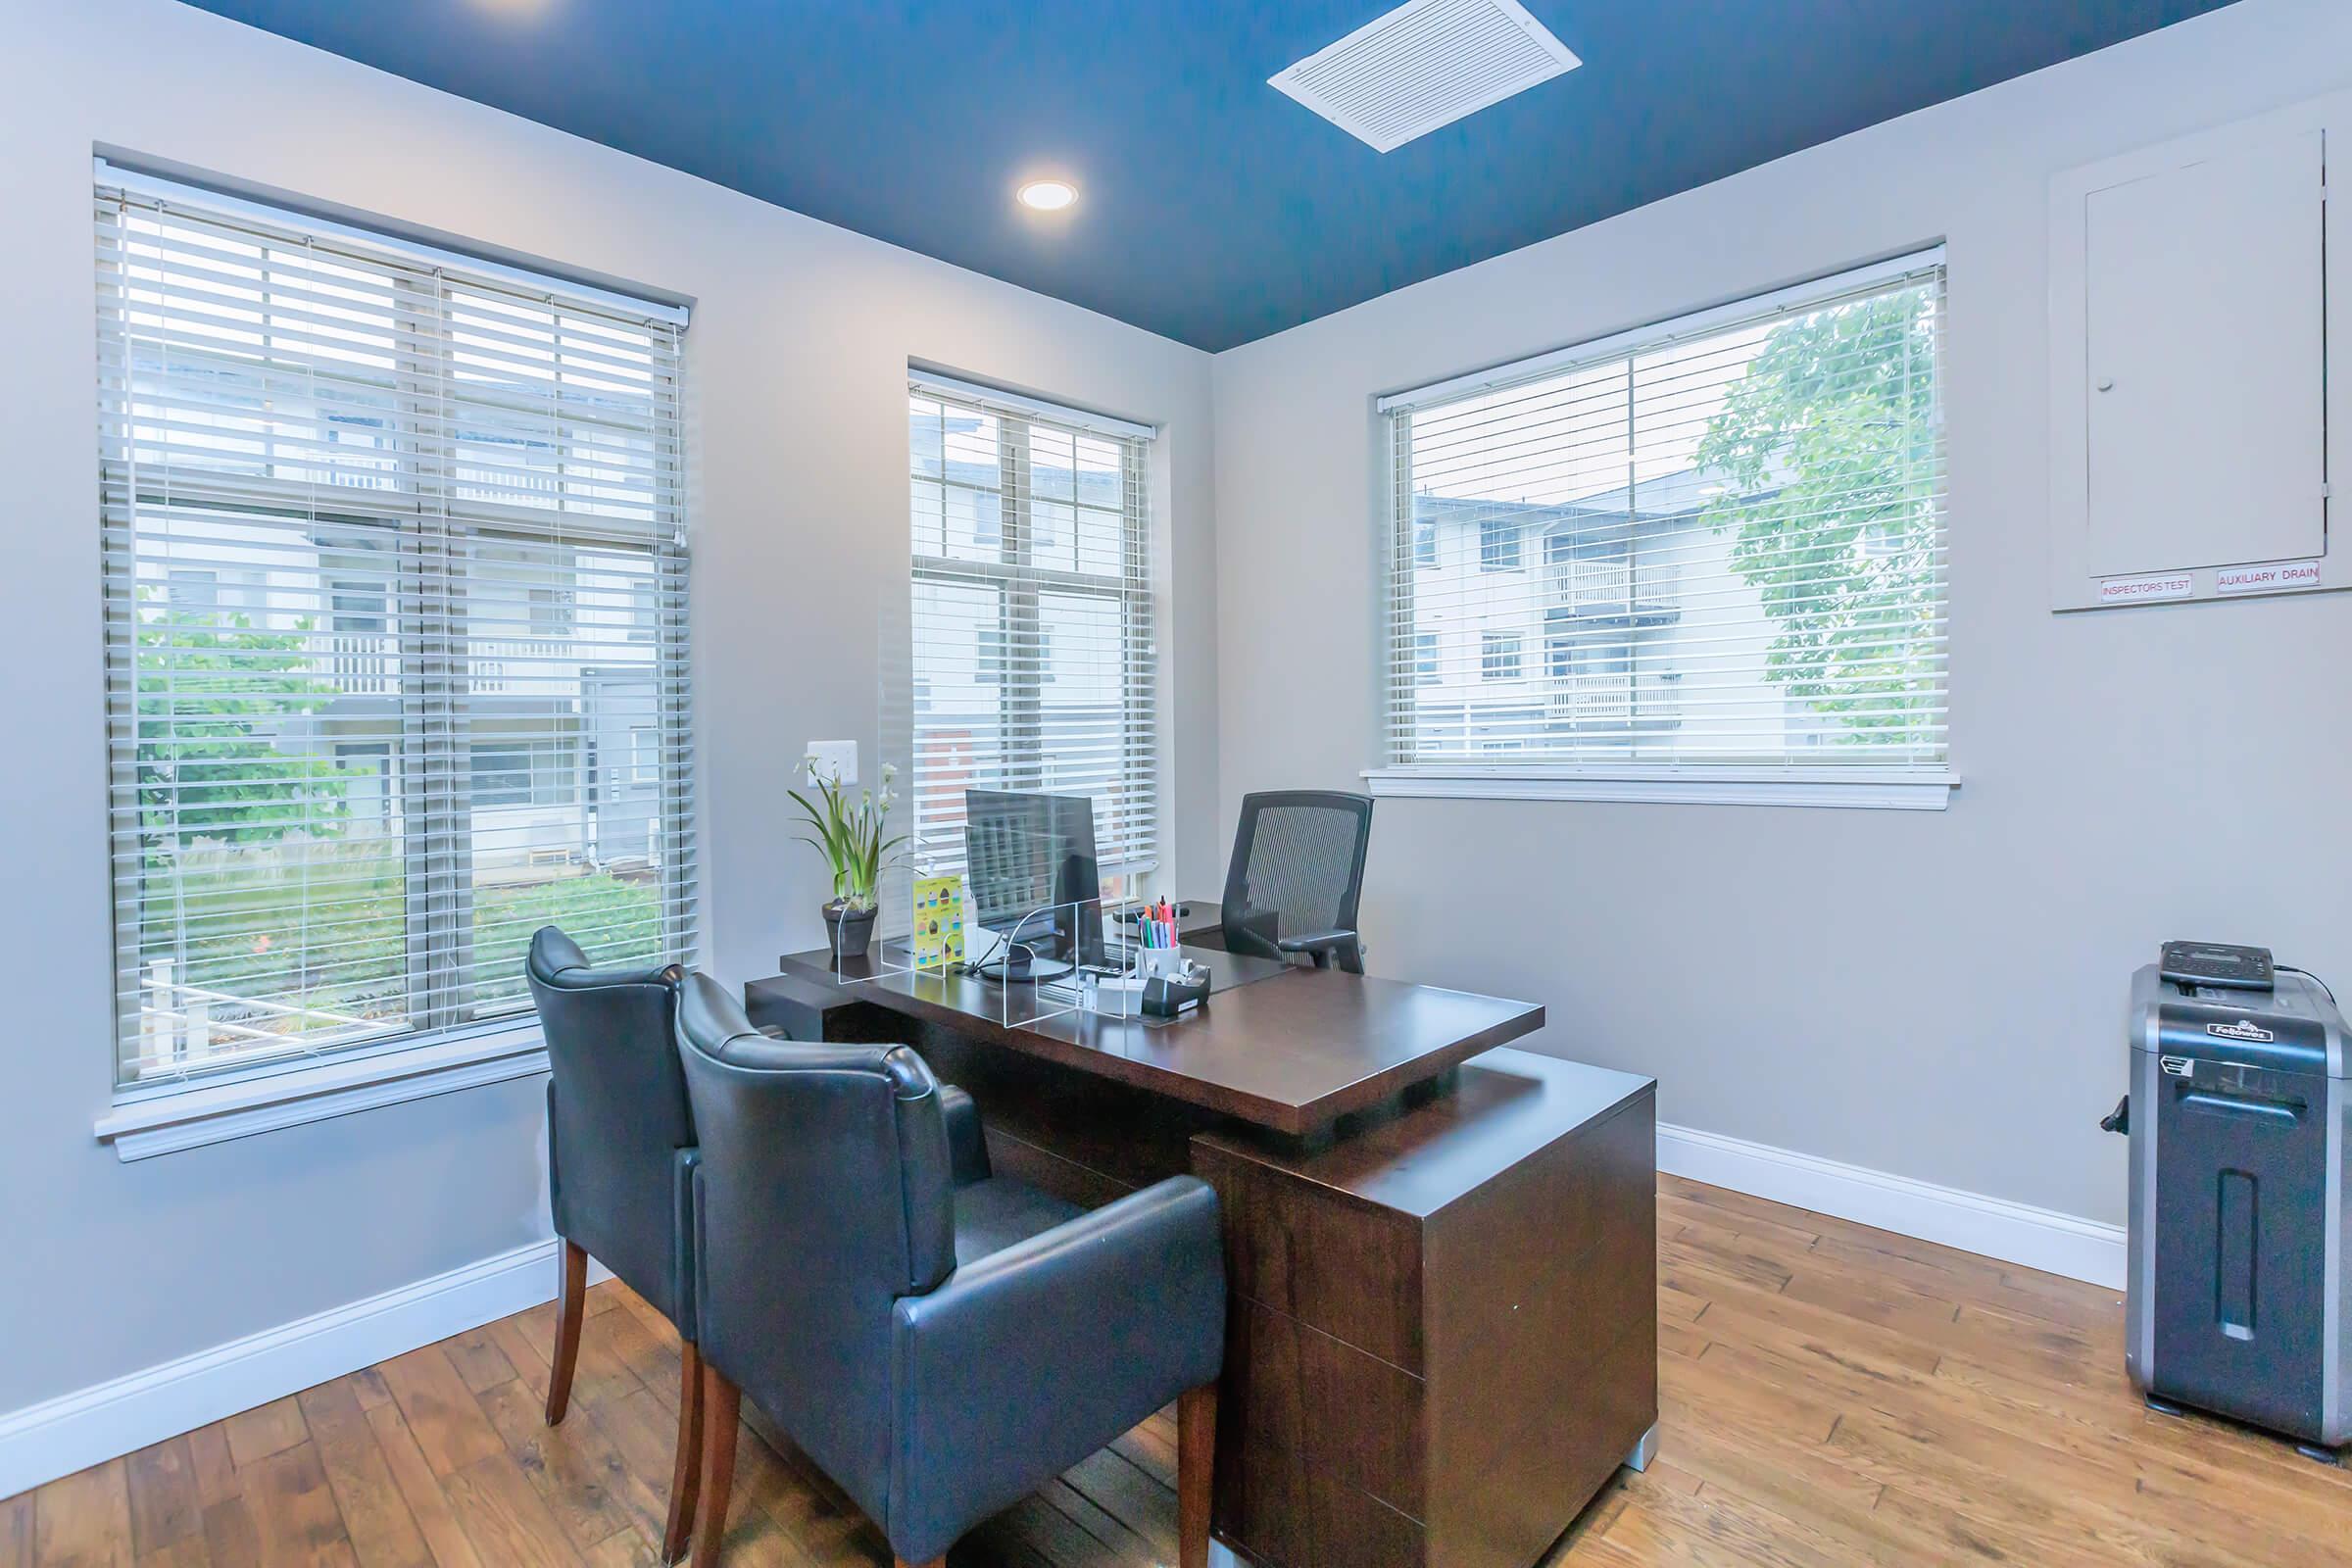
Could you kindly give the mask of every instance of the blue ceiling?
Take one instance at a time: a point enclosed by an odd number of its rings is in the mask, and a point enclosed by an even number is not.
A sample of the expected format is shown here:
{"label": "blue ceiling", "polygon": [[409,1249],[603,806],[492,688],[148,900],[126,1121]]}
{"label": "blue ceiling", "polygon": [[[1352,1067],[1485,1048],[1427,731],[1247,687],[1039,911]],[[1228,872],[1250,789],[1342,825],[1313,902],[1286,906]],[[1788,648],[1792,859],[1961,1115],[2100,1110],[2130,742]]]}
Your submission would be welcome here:
{"label": "blue ceiling", "polygon": [[[702,176],[788,208],[1094,309],[1210,351],[1246,342],[1409,283],[1566,231],[1876,122],[2217,8],[2228,0],[1526,0],[1585,66],[1382,156],[1267,86],[1265,77],[1389,9],[1392,0],[1292,0],[1261,4],[1144,0],[193,0],[207,9]],[[1084,192],[1079,208],[1049,219],[1015,207],[1017,180],[1045,171],[1069,175]]]}

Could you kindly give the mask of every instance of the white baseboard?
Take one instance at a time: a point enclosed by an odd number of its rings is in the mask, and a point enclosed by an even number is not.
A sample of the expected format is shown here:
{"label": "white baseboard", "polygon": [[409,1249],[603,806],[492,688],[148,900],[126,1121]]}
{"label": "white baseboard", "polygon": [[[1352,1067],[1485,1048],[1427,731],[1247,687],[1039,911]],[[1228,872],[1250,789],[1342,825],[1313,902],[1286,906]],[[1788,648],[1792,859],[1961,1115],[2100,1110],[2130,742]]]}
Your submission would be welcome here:
{"label": "white baseboard", "polygon": [[1657,1129],[1657,1165],[1667,1173],[2116,1290],[2126,1281],[2126,1232],[2122,1227],[1695,1129],[1661,1123]]}
{"label": "white baseboard", "polygon": [[[528,1245],[434,1277],[0,1416],[0,1498],[553,1298],[556,1241]],[[1658,1168],[1671,1174],[2119,1290],[2125,1281],[2125,1233],[2121,1227],[1690,1128],[1662,1123],[1657,1130]],[[592,1281],[611,1277],[592,1266]]]}
{"label": "white baseboard", "polygon": [[[0,1416],[0,1498],[541,1303],[555,1296],[557,1242],[551,1238],[454,1270]],[[611,1276],[592,1267],[591,1280]]]}

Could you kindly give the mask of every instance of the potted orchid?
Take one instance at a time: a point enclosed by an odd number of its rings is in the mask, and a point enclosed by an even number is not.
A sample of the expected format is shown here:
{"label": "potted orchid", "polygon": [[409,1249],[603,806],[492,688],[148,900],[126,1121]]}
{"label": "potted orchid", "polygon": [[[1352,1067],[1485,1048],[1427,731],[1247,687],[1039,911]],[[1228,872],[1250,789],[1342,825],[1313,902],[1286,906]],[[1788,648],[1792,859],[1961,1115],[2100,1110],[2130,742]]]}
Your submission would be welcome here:
{"label": "potted orchid", "polygon": [[896,798],[891,788],[897,769],[887,762],[881,769],[881,793],[864,789],[854,803],[837,778],[824,775],[813,755],[804,760],[804,768],[815,787],[816,801],[795,789],[786,792],[803,812],[808,831],[798,836],[821,853],[833,876],[833,899],[822,906],[830,946],[836,957],[858,957],[866,953],[877,914],[879,876],[905,836],[885,838],[885,824]]}

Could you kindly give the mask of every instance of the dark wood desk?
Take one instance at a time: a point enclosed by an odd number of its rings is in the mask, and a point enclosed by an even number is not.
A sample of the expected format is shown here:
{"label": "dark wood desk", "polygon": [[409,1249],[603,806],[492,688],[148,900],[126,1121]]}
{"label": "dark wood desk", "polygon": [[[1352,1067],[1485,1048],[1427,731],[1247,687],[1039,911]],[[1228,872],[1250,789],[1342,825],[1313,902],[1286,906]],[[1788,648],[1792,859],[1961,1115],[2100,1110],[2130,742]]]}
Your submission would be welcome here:
{"label": "dark wood desk", "polygon": [[1294,967],[1271,960],[1187,948],[1186,953],[1212,969],[1211,999],[1195,1014],[1172,1022],[1100,1015],[1044,997],[1035,985],[1007,986],[957,973],[913,973],[859,958],[835,962],[827,949],[783,956],[785,973],[820,985],[856,978],[858,993],[885,1008],[1102,1078],[1296,1137],[1317,1134],[1346,1113],[1374,1106],[1485,1052],[1542,1028],[1543,1006],[1448,990]]}
{"label": "dark wood desk", "polygon": [[1214,1527],[1227,1545],[1272,1568],[1523,1568],[1541,1557],[1623,1459],[1645,1454],[1657,1414],[1653,1082],[1502,1046],[1542,1026],[1541,1006],[1204,952],[1219,981],[1203,1015],[1165,1025],[1071,1014],[1024,1021],[991,984],[960,977],[889,974],[847,985],[821,951],[786,957],[783,974],[745,988],[752,1018],[801,1038],[909,1043],[979,1103],[996,1168],[1091,1206],[1186,1170],[1216,1187],[1225,1215],[1231,1310],[1216,1460]]}

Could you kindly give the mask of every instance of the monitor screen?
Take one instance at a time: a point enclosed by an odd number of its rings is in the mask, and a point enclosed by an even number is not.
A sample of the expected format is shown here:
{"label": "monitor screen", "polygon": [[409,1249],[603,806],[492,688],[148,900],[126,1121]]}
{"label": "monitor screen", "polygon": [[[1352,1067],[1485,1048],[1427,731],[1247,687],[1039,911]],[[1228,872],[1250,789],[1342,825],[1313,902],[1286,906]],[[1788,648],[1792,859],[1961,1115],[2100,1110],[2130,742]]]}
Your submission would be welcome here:
{"label": "monitor screen", "polygon": [[1005,935],[1041,957],[1098,962],[1103,946],[1100,902],[1101,882],[1090,798],[970,788],[966,793],[966,863],[967,912],[973,924]]}

